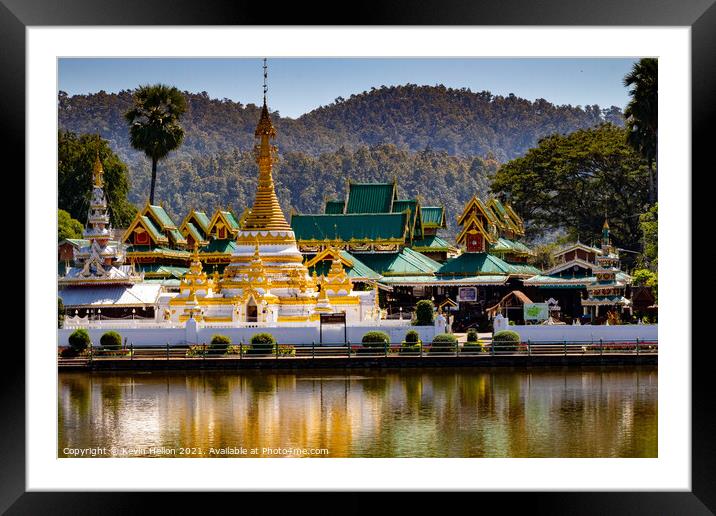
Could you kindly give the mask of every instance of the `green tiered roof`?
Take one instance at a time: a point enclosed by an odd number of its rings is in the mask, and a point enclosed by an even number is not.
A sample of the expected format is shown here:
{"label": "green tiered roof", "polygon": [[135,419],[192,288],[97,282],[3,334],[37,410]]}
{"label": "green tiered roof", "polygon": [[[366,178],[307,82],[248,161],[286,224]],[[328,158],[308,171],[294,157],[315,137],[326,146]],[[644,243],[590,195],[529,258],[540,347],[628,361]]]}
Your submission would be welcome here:
{"label": "green tiered roof", "polygon": [[199,230],[193,223],[189,222],[185,224],[187,228],[194,241],[199,242],[205,240],[205,238]]}
{"label": "green tiered roof", "polygon": [[450,251],[455,249],[455,247],[436,235],[431,235],[418,240],[414,240],[412,244],[412,249],[419,251]]}
{"label": "green tiered roof", "polygon": [[[369,267],[354,255],[345,251],[340,251],[340,255],[345,259],[352,263],[352,266],[348,267],[344,265],[345,272],[350,278],[357,279],[369,279],[376,280],[381,278],[382,276]],[[309,269],[312,274],[315,269],[317,275],[326,275],[330,269],[331,265],[330,260],[325,260],[318,263]],[[310,260],[316,255],[306,257]]]}
{"label": "green tiered roof", "polygon": [[539,274],[539,270],[533,266],[510,264],[499,258],[488,253],[483,252],[481,253],[464,253],[444,263],[437,272],[438,275],[460,275],[473,276],[487,274],[522,275],[530,275]]}
{"label": "green tiered roof", "polygon": [[200,253],[233,253],[238,247],[234,240],[230,239],[211,239],[207,245],[200,248]]}
{"label": "green tiered roof", "polygon": [[330,200],[326,202],[324,213],[327,214],[342,214],[344,209],[345,205],[344,201],[340,200]]}
{"label": "green tiered roof", "polygon": [[291,226],[298,241],[307,241],[339,240],[346,241],[384,241],[388,240],[403,241],[408,237],[408,222],[406,213],[363,213],[359,214],[320,214],[314,215],[294,214],[291,219]]}
{"label": "green tiered roof", "polygon": [[201,211],[196,211],[195,209],[194,213],[199,224],[203,234],[205,235],[208,231],[210,223],[210,219],[205,212]]}
{"label": "green tiered roof", "polygon": [[429,206],[423,206],[421,209],[421,216],[423,227],[440,228],[446,228],[446,216],[443,207]]}
{"label": "green tiered roof", "polygon": [[160,224],[162,230],[171,229],[176,229],[177,227],[175,223],[164,209],[163,207],[154,205],[149,205],[149,210],[156,218],[156,219]]}
{"label": "green tiered roof", "polygon": [[240,225],[233,215],[230,211],[221,211],[221,213],[225,218],[231,227],[232,230],[238,230],[240,229]]}
{"label": "green tiered roof", "polygon": [[531,250],[527,246],[520,242],[499,237],[496,243],[492,246],[491,251],[496,253],[505,252],[520,253],[529,254],[533,254]]}
{"label": "green tiered roof", "polygon": [[412,275],[416,276],[427,275],[433,275],[441,266],[441,264],[419,253],[408,248],[404,248],[400,253],[379,253],[353,254],[353,256],[357,256],[360,260],[373,270],[384,276],[403,276]]}
{"label": "green tiered roof", "polygon": [[146,216],[141,216],[141,218],[152,237],[156,241],[160,240],[165,238],[160,229],[156,227],[156,226],[150,218]]}
{"label": "green tiered roof", "polygon": [[393,203],[397,195],[396,183],[375,183],[359,184],[349,183],[349,193],[345,213],[350,214],[355,214],[359,213],[364,214],[391,213],[392,209]]}

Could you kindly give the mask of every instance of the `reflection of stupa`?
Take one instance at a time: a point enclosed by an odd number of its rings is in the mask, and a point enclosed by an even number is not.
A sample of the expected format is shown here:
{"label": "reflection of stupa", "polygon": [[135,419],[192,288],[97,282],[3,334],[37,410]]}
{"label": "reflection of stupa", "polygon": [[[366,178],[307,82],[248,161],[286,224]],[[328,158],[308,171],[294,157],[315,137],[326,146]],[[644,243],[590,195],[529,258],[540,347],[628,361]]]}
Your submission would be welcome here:
{"label": "reflection of stupa", "polygon": [[[354,292],[341,263],[337,261],[325,277],[311,277],[296,244],[294,233],[284,217],[275,191],[272,170],[277,158],[277,149],[269,141],[277,135],[270,118],[264,90],[264,103],[255,133],[257,141],[254,151],[259,170],[258,185],[253,207],[244,219],[236,240],[237,247],[218,284],[194,294],[193,289],[183,287],[201,271],[194,271],[194,265],[183,281],[180,295],[170,301],[171,319],[183,321],[191,314],[199,314],[206,322],[305,322],[318,320],[320,312],[346,312],[347,321],[365,320],[374,316],[376,291]],[[196,301],[201,309],[193,306]]]}

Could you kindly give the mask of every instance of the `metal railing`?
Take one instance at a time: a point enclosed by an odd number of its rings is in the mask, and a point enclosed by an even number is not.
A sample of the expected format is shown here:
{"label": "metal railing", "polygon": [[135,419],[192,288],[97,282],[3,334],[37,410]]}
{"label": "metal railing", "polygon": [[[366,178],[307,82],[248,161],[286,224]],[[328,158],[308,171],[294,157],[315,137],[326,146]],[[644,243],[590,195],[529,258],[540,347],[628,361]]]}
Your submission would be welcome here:
{"label": "metal railing", "polygon": [[136,346],[131,342],[116,350],[93,346],[77,357],[58,357],[60,365],[107,360],[243,360],[274,358],[279,359],[359,358],[422,357],[442,357],[553,356],[558,357],[606,355],[658,355],[658,341],[624,340],[626,341],[582,341],[578,342],[556,341],[529,341],[517,343],[494,342],[480,343],[462,343],[458,345],[443,343],[407,345],[403,343],[379,343],[368,346],[358,343],[333,344],[323,345],[315,343],[295,345],[276,345],[252,346],[248,344],[240,344],[217,347],[210,344],[166,344],[162,346]]}

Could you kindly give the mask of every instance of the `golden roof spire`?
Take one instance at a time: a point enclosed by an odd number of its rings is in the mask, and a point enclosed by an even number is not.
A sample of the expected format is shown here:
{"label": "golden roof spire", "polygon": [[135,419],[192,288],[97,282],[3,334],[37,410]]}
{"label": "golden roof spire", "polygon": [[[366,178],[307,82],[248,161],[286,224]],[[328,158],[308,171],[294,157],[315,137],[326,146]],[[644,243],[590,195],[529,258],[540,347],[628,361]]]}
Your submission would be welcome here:
{"label": "golden roof spire", "polygon": [[[266,101],[267,87],[264,83],[264,102],[260,118],[255,133],[259,141],[254,150],[255,158],[259,168],[258,186],[254,203],[250,213],[246,217],[243,227],[244,230],[275,230],[290,231],[291,227],[287,222],[281,209],[276,195],[272,172],[273,165],[276,161],[276,147],[270,144],[269,139],[276,137],[276,131],[271,121]],[[264,63],[264,81],[267,76],[266,67]]]}
{"label": "golden roof spire", "polygon": [[99,149],[97,149],[95,159],[93,166],[93,186],[101,188],[104,186],[103,177],[103,169],[99,155]]}

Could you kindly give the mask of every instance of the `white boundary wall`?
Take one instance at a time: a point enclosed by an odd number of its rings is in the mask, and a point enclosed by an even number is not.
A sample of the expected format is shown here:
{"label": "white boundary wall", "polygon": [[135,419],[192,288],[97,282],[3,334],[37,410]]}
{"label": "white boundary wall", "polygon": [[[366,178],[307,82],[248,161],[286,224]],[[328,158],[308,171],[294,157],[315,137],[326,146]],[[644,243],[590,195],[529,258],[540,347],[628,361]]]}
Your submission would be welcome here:
{"label": "white boundary wall", "polygon": [[520,335],[522,343],[528,340],[533,342],[546,341],[565,341],[569,342],[598,341],[602,338],[605,342],[618,341],[635,341],[638,337],[639,341],[658,341],[658,324],[645,324],[643,325],[522,325],[508,326],[504,329],[516,331]]}
{"label": "white boundary wall", "polygon": [[[99,346],[101,336],[108,331],[115,331],[121,335],[122,339],[136,346],[158,346],[184,344],[196,344],[209,343],[213,334],[220,334],[228,336],[234,344],[247,343],[255,333],[270,332],[280,344],[303,344],[320,343],[319,324],[308,326],[278,326],[238,327],[194,326],[190,320],[185,327],[163,328],[112,328],[108,325],[102,328],[87,328],[93,345]],[[360,343],[363,335],[369,331],[385,331],[390,337],[391,343],[400,343],[405,337],[406,332],[412,329],[418,331],[423,342],[430,342],[440,329],[434,326],[411,326],[409,320],[397,326],[393,320],[388,325],[372,324],[347,326],[347,339],[352,343]],[[323,344],[344,343],[344,325],[323,325]],[[76,328],[58,329],[58,346],[67,346],[69,337]]]}

